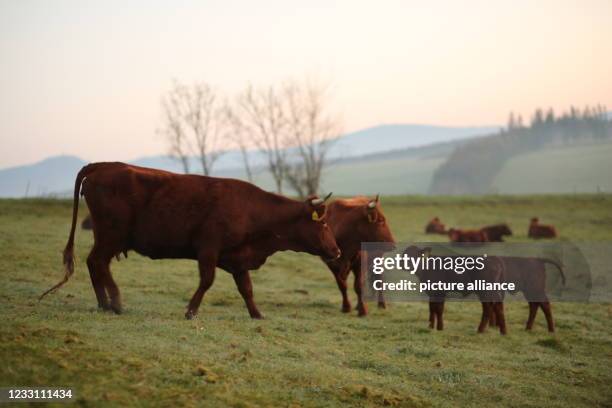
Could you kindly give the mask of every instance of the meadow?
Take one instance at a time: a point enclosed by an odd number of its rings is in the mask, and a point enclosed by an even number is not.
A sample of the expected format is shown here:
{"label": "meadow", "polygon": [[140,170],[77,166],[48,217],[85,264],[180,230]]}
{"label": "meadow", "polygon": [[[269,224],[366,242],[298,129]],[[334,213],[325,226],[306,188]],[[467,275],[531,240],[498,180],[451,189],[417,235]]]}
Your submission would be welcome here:
{"label": "meadow", "polygon": [[[475,333],[481,306],[475,303],[448,303],[444,332],[427,329],[428,306],[424,303],[393,303],[384,311],[370,304],[370,315],[365,318],[340,313],[340,297],[332,276],[319,259],[305,254],[279,253],[253,274],[255,299],[266,319],[251,320],[230,276],[221,270],[206,296],[197,319],[187,322],[182,314],[197,284],[197,270],[194,261],[151,261],[131,252],[128,258],[112,264],[113,274],[122,292],[125,312],[119,316],[98,310],[85,263],[92,240],[92,232],[77,230],[75,275],[61,290],[38,303],[37,296],[62,277],[61,253],[68,235],[72,203],[65,200],[0,200],[0,354],[0,386],[73,386],[80,406],[300,406],[333,407],[338,405],[417,407],[469,406],[572,407],[612,406],[612,328],[612,305],[553,303],[558,332],[550,336],[540,313],[532,333],[523,330],[527,312],[526,304],[512,303],[506,306],[510,334],[503,336],[491,328],[484,334]],[[471,227],[502,221],[507,221],[516,233],[510,241],[526,241],[528,218],[538,215],[543,222],[556,224],[562,241],[612,241],[612,195],[543,196],[438,198],[409,196],[381,198],[383,207],[397,241],[429,241],[433,238],[422,233],[425,222],[436,215],[450,226]],[[86,215],[86,207],[81,205],[80,220]]]}

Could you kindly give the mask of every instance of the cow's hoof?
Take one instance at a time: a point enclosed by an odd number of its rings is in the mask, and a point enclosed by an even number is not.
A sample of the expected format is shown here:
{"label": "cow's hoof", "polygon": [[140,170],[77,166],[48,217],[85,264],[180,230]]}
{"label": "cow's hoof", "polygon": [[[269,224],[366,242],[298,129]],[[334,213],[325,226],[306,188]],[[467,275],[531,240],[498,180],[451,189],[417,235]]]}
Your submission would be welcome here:
{"label": "cow's hoof", "polygon": [[98,306],[98,308],[104,311],[110,311],[111,309],[111,308],[110,304],[106,303],[99,303]]}
{"label": "cow's hoof", "polygon": [[263,320],[264,318],[264,316],[259,313],[258,314],[254,314],[250,316],[252,319]]}
{"label": "cow's hoof", "polygon": [[357,308],[358,312],[358,316],[361,317],[367,316],[368,312],[366,307],[364,306],[358,306]]}
{"label": "cow's hoof", "polygon": [[197,317],[197,312],[196,312],[192,310],[188,310],[185,314],[185,318],[188,320],[192,320]]}
{"label": "cow's hoof", "polygon": [[111,305],[111,309],[115,314],[119,315],[123,313],[123,309],[121,305]]}
{"label": "cow's hoof", "polygon": [[344,313],[350,313],[351,309],[351,306],[349,305],[343,305],[341,309],[341,312]]}
{"label": "cow's hoof", "polygon": [[387,307],[386,302],[378,302],[378,308],[381,309],[386,309]]}

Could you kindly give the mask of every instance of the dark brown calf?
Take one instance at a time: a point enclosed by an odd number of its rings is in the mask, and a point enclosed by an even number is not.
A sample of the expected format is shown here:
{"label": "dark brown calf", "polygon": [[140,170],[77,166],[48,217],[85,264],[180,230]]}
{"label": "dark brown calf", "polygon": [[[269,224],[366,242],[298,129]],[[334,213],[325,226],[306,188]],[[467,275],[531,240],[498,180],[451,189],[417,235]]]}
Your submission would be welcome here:
{"label": "dark brown calf", "polygon": [[504,242],[503,236],[511,236],[512,232],[508,225],[504,223],[501,224],[497,224],[483,227],[480,231],[485,233],[487,238],[489,242]]}
{"label": "dark brown calf", "polygon": [[451,228],[448,232],[448,235],[451,242],[458,242],[462,243],[469,242],[489,242],[488,236],[485,231],[479,230],[463,230]]}
{"label": "dark brown calf", "polygon": [[[415,273],[421,282],[430,281],[434,282],[441,281],[449,283],[463,283],[466,288],[468,283],[478,280],[484,280],[492,283],[503,282],[503,270],[501,262],[494,257],[488,257],[485,262],[485,268],[480,271],[475,269],[466,271],[462,274],[442,269],[427,269],[419,268]],[[496,291],[478,291],[477,294],[481,302],[482,308],[481,320],[477,330],[480,334],[484,331],[489,323],[491,314],[495,316],[501,334],[505,335],[507,331],[504,313],[503,299],[504,293]],[[443,330],[444,326],[443,314],[445,301],[447,293],[443,291],[427,291],[429,298],[429,327]],[[414,245],[405,249],[404,253],[410,257],[435,257],[430,254],[431,248],[420,249]],[[462,294],[469,295],[470,291],[465,290]],[[444,258],[451,258],[451,256],[444,256]]]}
{"label": "dark brown calf", "polygon": [[440,220],[438,217],[434,217],[433,219],[429,221],[425,228],[425,233],[428,234],[446,234],[447,232],[445,226]]}
{"label": "dark brown calf", "polygon": [[528,237],[536,239],[543,238],[557,238],[557,232],[555,227],[551,225],[545,225],[539,224],[539,218],[535,217],[531,219],[528,231]]}
{"label": "dark brown calf", "polygon": [[[376,242],[389,243],[388,247],[383,244],[382,249],[392,250],[395,246],[394,239],[382,211],[378,196],[374,199],[369,199],[365,197],[356,197],[351,199],[337,200],[328,205],[326,215],[326,220],[334,234],[337,244],[341,251],[341,257],[332,261],[324,260],[328,267],[333,273],[342,296],[342,312],[348,313],[351,309],[351,305],[347,295],[347,276],[352,270],[354,277],[354,288],[358,299],[357,308],[359,316],[367,316],[367,307],[363,299],[363,283],[365,278],[362,274],[362,258],[367,257],[381,256],[382,254],[367,253],[361,250],[361,242]],[[382,293],[379,292],[378,306],[382,308],[386,307]]]}

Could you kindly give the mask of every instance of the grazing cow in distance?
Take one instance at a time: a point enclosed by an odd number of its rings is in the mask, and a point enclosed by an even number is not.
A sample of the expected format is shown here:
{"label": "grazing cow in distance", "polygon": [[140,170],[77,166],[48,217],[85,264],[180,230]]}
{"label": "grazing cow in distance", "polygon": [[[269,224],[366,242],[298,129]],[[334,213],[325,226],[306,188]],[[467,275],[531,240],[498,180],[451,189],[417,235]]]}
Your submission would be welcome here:
{"label": "grazing cow in distance", "polygon": [[557,238],[557,232],[555,227],[551,225],[545,225],[539,224],[539,218],[535,217],[531,219],[528,231],[528,237],[536,239],[543,238]]}
{"label": "grazing cow in distance", "polygon": [[332,231],[324,221],[326,209],[325,199],[310,197],[304,201],[298,201],[265,191],[244,181],[195,175],[184,175],[115,162],[89,164],[81,169],[75,181],[71,230],[63,255],[65,274],[64,279],[43,294],[41,298],[63,285],[74,272],[74,239],[78,210],[79,192],[84,196],[93,221],[94,233],[94,245],[87,259],[88,268],[99,307],[121,313],[122,307],[119,290],[109,268],[112,258],[131,250],[153,259],[190,259],[198,261],[200,282],[187,307],[185,317],[189,319],[195,317],[204,295],[214,282],[216,266],[230,272],[252,318],[262,318],[254,302],[249,270],[259,268],[269,256],[278,251],[290,250],[309,253],[330,260],[339,258],[340,252]]}
{"label": "grazing cow in distance", "polygon": [[81,224],[81,228],[85,230],[92,230],[93,228],[92,220],[90,215],[87,215],[83,220]]}
{"label": "grazing cow in distance", "polygon": [[437,216],[430,220],[429,222],[426,226],[425,229],[425,233],[428,234],[446,234],[447,232],[444,224],[443,223],[442,224],[440,220]]}
{"label": "grazing cow in distance", "polygon": [[[374,200],[364,197],[358,197],[333,201],[328,205],[326,218],[341,251],[341,257],[335,260],[324,260],[328,267],[333,273],[342,296],[342,312],[348,313],[352,309],[347,294],[347,276],[352,270],[354,277],[354,288],[358,299],[357,308],[359,316],[366,316],[367,308],[362,296],[363,286],[365,278],[362,274],[362,258],[369,259],[375,256],[382,256],[382,254],[365,253],[361,249],[361,242],[376,242],[389,243],[388,247],[383,244],[381,250],[392,250],[395,246],[393,237],[380,206],[378,194]],[[380,291],[378,307],[385,308],[385,303]]]}
{"label": "grazing cow in distance", "polygon": [[503,236],[512,236],[512,232],[508,225],[504,223],[499,224],[491,225],[481,228],[481,231],[485,233],[489,242],[504,242]]}
{"label": "grazing cow in distance", "polygon": [[[491,283],[503,282],[503,268],[497,257],[488,257],[485,261],[485,267],[481,270],[476,269],[468,270],[461,274],[457,274],[453,270],[449,270],[435,266],[435,262],[430,260],[438,257],[431,254],[431,248],[419,248],[415,246],[411,246],[405,249],[404,254],[412,258],[428,259],[434,267],[424,268],[420,267],[414,272],[421,283],[426,281],[452,283],[463,283],[466,288],[468,283],[478,280],[484,280]],[[500,334],[505,335],[507,332],[504,313],[503,302],[504,293],[500,291],[478,291],[477,294],[482,306],[482,314],[480,323],[477,330],[481,334],[489,323],[491,315],[494,315],[499,326]],[[429,297],[429,327],[433,329],[435,325],[438,330],[443,330],[444,326],[443,314],[447,292],[442,290],[426,292]],[[466,289],[462,293],[466,295],[472,293]],[[444,259],[456,257],[457,256],[443,256]]]}
{"label": "grazing cow in distance", "polygon": [[[501,256],[496,257],[503,262],[504,276],[504,282],[514,282],[516,290],[510,293],[522,292],[529,305],[529,314],[526,326],[526,330],[531,330],[533,326],[538,309],[541,308],[545,316],[549,332],[555,332],[555,327],[551,307],[547,294],[546,287],[546,273],[545,264],[551,264],[557,268],[561,276],[561,282],[565,286],[566,280],[562,265],[556,261],[548,258],[532,257],[516,257]],[[496,325],[495,317],[492,313],[490,319],[491,326]]]}
{"label": "grazing cow in distance", "polygon": [[485,242],[489,242],[488,236],[485,231],[479,230],[464,230],[452,228],[448,231],[448,235],[451,242],[455,242],[462,243],[471,242],[480,243]]}

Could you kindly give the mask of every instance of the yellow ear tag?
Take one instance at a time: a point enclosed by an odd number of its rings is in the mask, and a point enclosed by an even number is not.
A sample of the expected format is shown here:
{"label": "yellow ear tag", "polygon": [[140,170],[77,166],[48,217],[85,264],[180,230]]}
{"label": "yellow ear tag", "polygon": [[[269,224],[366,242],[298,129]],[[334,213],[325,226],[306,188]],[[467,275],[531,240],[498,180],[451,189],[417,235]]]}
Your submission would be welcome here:
{"label": "yellow ear tag", "polygon": [[317,212],[315,211],[313,211],[312,216],[312,220],[317,221],[317,223],[320,219]]}

